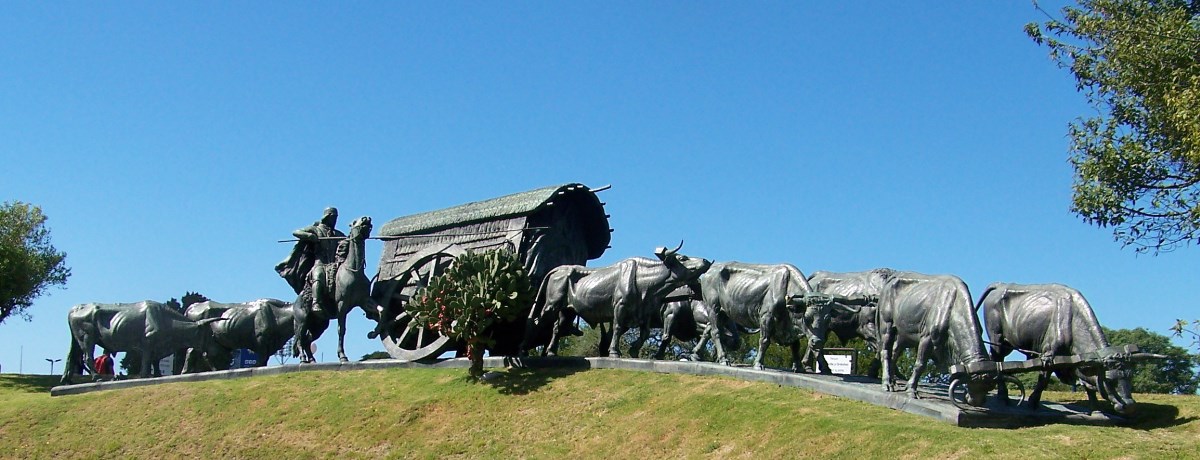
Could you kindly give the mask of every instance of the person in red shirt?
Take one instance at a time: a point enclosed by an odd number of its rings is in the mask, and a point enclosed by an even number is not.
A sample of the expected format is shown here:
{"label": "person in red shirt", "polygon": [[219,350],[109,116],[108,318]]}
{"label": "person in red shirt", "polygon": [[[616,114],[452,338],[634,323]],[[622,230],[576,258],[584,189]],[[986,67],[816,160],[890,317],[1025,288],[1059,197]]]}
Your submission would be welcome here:
{"label": "person in red shirt", "polygon": [[99,378],[104,379],[111,379],[114,373],[114,360],[111,352],[106,350],[103,354],[95,359],[95,369]]}

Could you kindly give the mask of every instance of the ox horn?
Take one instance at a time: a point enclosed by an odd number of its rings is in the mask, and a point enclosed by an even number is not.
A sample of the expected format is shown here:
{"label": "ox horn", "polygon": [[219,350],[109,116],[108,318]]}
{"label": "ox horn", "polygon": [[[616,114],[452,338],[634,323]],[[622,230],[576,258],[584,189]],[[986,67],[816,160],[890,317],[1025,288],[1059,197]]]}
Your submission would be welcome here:
{"label": "ox horn", "polygon": [[669,251],[669,253],[673,254],[678,252],[683,246],[684,242],[685,241],[681,239],[681,241],[677,247]]}
{"label": "ox horn", "polygon": [[675,254],[679,250],[683,247],[683,239],[680,243],[676,248],[669,250],[665,247],[658,247],[655,252],[657,256],[658,255],[663,256]]}
{"label": "ox horn", "polygon": [[1130,355],[1130,358],[1135,360],[1158,359],[1166,359],[1169,357],[1161,354],[1138,352],[1140,353],[1134,353]]}

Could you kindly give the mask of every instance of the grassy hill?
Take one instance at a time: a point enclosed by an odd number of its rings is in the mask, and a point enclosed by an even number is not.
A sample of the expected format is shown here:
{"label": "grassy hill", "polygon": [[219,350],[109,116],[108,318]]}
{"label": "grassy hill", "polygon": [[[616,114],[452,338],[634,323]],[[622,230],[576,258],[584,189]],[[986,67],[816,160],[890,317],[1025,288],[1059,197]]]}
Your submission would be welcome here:
{"label": "grassy hill", "polygon": [[[963,429],[914,415],[795,388],[721,378],[611,370],[509,370],[492,383],[476,384],[465,381],[463,369],[391,369],[341,372],[306,372],[247,379],[171,384],[52,398],[48,394],[51,377],[0,375],[0,458],[329,458],[689,458],[693,457],[840,458],[1193,458],[1200,454],[1200,400],[1195,396],[1136,395],[1143,405],[1134,427],[1052,425],[1018,429]],[[1051,393],[1046,399],[1072,402],[1083,394]]]}

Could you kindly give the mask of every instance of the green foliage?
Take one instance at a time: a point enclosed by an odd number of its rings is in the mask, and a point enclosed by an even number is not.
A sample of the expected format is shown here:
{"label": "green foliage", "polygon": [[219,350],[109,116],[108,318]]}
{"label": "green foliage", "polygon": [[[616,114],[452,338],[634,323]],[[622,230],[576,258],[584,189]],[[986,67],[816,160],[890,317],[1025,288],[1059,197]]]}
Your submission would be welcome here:
{"label": "green foliage", "polygon": [[1095,117],[1078,119],[1070,125],[1071,160],[1076,172],[1072,210],[1090,224],[1113,229],[1115,240],[1140,252],[1166,252],[1200,239],[1200,54],[1200,2],[1181,0],[1080,0],[1078,6],[1063,8],[1063,18],[1028,24],[1025,31],[1036,42],[1048,46],[1051,58],[1075,75],[1077,86],[1097,112]]}
{"label": "green foliage", "polygon": [[511,321],[517,318],[532,301],[532,293],[528,276],[522,265],[513,254],[505,251],[492,250],[481,253],[468,253],[458,258],[446,272],[432,281],[429,285],[415,294],[414,301],[406,306],[420,324],[455,340],[492,345],[491,339],[483,334],[496,320]]}
{"label": "green foliage", "polygon": [[1194,347],[1200,347],[1200,320],[1194,320],[1189,323],[1188,321],[1181,319],[1177,319],[1176,324],[1170,328],[1174,337],[1181,337],[1187,336],[1193,340],[1189,346]]}
{"label": "green foliage", "polygon": [[580,329],[584,334],[581,336],[565,336],[559,338],[559,344],[558,353],[562,356],[599,357],[604,356],[608,350],[601,350],[600,346],[601,334],[599,328],[590,327],[585,324],[581,324]]}
{"label": "green foliage", "polygon": [[49,229],[45,227],[46,217],[38,206],[17,201],[0,204],[0,281],[0,324],[14,313],[27,321],[32,318],[27,311],[34,299],[42,295],[48,287],[64,285],[71,273],[65,262],[66,254],[56,249],[51,243]]}
{"label": "green foliage", "polygon": [[123,370],[127,376],[137,376],[141,371],[141,366],[142,356],[139,350],[129,350],[122,353],[122,357],[119,363],[119,368]]}
{"label": "green foliage", "polygon": [[1168,337],[1147,330],[1143,328],[1113,330],[1104,328],[1105,335],[1112,345],[1135,344],[1141,352],[1154,353],[1169,356],[1164,360],[1148,360],[1140,362],[1132,380],[1134,392],[1143,393],[1194,394],[1200,382],[1200,378],[1193,367],[1200,364],[1200,357],[1188,353],[1186,349],[1173,345]]}
{"label": "green foliage", "polygon": [[361,361],[373,360],[382,359],[392,359],[391,355],[385,351],[376,351],[371,353],[363,355],[360,360]]}
{"label": "green foliage", "polygon": [[406,306],[417,324],[438,332],[454,340],[467,343],[467,356],[481,365],[472,367],[471,374],[481,373],[482,350],[495,342],[488,334],[492,325],[499,321],[510,322],[525,312],[532,301],[533,293],[527,273],[515,254],[507,251],[492,250],[479,253],[469,252],[459,257],[445,273],[433,279],[429,285],[416,293],[413,301]]}

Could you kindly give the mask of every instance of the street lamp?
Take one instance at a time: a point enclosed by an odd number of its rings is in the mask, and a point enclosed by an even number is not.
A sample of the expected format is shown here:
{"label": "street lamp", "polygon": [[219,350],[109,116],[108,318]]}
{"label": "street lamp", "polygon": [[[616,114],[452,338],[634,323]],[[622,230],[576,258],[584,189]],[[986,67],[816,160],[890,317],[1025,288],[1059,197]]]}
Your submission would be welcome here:
{"label": "street lamp", "polygon": [[61,358],[57,359],[54,359],[46,358],[44,359],[50,363],[50,374],[48,375],[54,375],[54,363],[58,362],[63,360]]}

